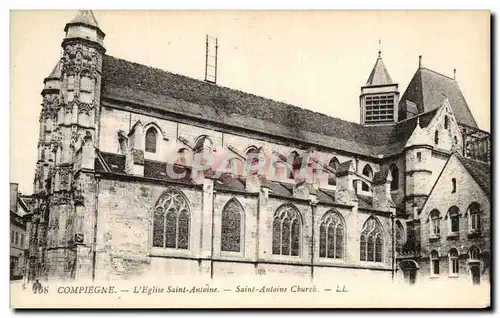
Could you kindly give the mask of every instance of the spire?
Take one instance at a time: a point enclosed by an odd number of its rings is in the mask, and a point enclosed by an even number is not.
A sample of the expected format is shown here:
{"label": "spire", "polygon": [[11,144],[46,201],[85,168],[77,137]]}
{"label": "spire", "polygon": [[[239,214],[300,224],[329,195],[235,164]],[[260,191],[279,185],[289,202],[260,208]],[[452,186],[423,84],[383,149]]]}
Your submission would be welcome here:
{"label": "spire", "polygon": [[71,21],[67,23],[66,27],[67,29],[68,25],[81,24],[95,28],[99,28],[98,22],[97,21],[92,11],[90,10],[79,10],[77,14],[75,16]]}
{"label": "spire", "polygon": [[61,60],[59,60],[51,72],[45,79],[45,80],[54,79],[60,79],[61,73],[61,67],[62,65]]}
{"label": "spire", "polygon": [[393,82],[383,62],[381,55],[382,52],[379,49],[378,53],[378,57],[374,66],[366,83],[366,86],[370,86],[387,85],[393,84]]}

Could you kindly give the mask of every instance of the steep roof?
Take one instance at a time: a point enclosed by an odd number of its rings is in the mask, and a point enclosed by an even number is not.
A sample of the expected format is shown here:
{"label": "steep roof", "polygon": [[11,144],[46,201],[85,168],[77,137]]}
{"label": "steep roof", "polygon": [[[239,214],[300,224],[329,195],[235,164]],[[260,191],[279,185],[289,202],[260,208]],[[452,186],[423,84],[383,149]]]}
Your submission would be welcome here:
{"label": "steep roof", "polygon": [[184,117],[188,117],[221,125],[229,126],[284,138],[373,157],[393,155],[401,152],[414,127],[414,122],[406,121],[392,125],[376,126],[364,126],[281,102],[213,84],[105,55],[103,61],[102,96],[104,100],[108,99],[122,101],[161,111],[167,111]]}
{"label": "steep roof", "polygon": [[379,55],[366,83],[367,86],[388,85],[393,84],[392,80],[384,64],[379,51]]}
{"label": "steep roof", "polygon": [[98,23],[92,11],[93,10],[79,10],[77,14],[74,17],[68,24],[83,24],[97,28],[99,28]]}
{"label": "steep roof", "polygon": [[408,100],[416,104],[419,113],[425,112],[439,106],[444,99],[448,98],[455,117],[458,123],[477,128],[476,122],[461,91],[457,82],[453,79],[437,72],[420,66],[417,70],[400,100],[399,105],[399,118],[406,118],[406,105],[405,101]]}
{"label": "steep roof", "polygon": [[487,196],[491,196],[491,167],[489,164],[465,157],[456,152],[454,153],[458,159],[464,166],[472,177],[478,184]]}
{"label": "steep roof", "polygon": [[46,78],[47,79],[60,79],[61,75],[61,73],[62,63],[60,59],[56,64],[52,71],[51,72]]}

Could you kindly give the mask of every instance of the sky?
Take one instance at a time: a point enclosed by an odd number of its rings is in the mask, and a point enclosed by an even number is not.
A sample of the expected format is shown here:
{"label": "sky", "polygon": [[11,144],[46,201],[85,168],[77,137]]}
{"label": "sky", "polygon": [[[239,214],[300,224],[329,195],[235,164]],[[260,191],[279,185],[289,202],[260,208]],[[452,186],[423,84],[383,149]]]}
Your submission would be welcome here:
{"label": "sky", "polygon": [[[217,84],[281,101],[353,122],[359,122],[359,101],[360,87],[364,85],[376,60],[378,50],[382,51],[384,63],[394,81],[398,83],[401,96],[418,67],[418,56],[422,54],[422,65],[452,78],[455,67],[457,81],[480,128],[490,132],[490,12],[444,11],[356,11],[238,11],[93,11],[105,36],[104,44],[109,55],[199,79],[204,79],[205,61],[205,34],[217,37],[219,42]],[[29,194],[33,191],[33,179],[36,163],[43,81],[55,65],[60,56],[65,23],[71,20],[77,11],[11,11],[11,36],[10,157],[10,181],[18,183],[21,192]]]}

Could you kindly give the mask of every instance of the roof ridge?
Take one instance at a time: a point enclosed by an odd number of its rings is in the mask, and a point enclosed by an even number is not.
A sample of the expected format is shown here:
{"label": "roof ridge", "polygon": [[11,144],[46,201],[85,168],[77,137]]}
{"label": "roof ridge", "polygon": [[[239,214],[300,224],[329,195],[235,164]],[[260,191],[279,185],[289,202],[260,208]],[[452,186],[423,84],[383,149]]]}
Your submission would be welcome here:
{"label": "roof ridge", "polygon": [[320,112],[315,111],[295,105],[281,101],[276,100],[271,98],[243,91],[225,86],[217,85],[212,84],[196,78],[181,74],[169,71],[156,67],[131,61],[125,59],[112,56],[106,53],[105,56],[112,58],[116,60],[122,61],[151,69],[158,71],[169,73],[173,75],[182,77],[186,79],[196,81],[205,85],[215,86],[221,89],[225,89],[237,92],[243,94],[248,95],[269,101],[298,109],[312,113],[318,114],[323,116],[347,123],[353,125],[361,127],[366,127],[356,122],[349,121]]}
{"label": "roof ridge", "polygon": [[453,78],[451,78],[451,77],[436,71],[425,67],[420,67],[420,69],[422,69],[427,70],[436,74],[447,78],[454,81],[455,82],[457,81]]}

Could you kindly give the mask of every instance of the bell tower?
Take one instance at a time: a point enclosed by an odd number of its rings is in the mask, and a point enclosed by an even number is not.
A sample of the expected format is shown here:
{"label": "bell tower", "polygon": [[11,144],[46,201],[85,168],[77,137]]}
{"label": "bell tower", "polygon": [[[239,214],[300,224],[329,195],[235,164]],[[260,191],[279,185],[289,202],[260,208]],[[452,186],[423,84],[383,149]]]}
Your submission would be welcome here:
{"label": "bell tower", "polygon": [[399,97],[398,84],[393,82],[382,60],[382,52],[378,51],[378,57],[365,85],[361,87],[360,104],[360,123],[363,125],[374,125],[389,124],[397,122],[398,109],[397,108]]}
{"label": "bell tower", "polygon": [[62,44],[63,53],[50,75],[44,80],[43,99],[40,123],[39,153],[34,184],[34,194],[36,201],[34,216],[34,231],[31,244],[34,248],[30,256],[33,260],[29,270],[31,279],[66,278],[92,277],[91,257],[95,252],[94,229],[92,225],[94,221],[95,197],[97,181],[94,176],[95,149],[97,145],[102,62],[105,51],[103,44],[105,34],[100,29],[92,10],[82,10],[64,27],[65,35]]}

